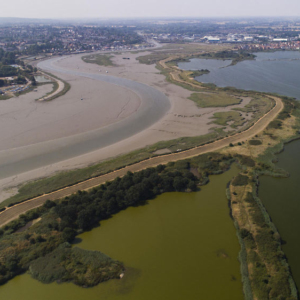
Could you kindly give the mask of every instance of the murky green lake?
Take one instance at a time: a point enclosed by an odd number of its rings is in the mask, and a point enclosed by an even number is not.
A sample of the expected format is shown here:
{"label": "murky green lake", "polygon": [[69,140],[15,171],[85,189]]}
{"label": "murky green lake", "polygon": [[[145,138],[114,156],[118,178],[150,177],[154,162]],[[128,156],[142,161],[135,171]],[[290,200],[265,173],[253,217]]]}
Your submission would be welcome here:
{"label": "murky green lake", "polygon": [[214,300],[218,299],[239,300],[243,299],[242,286],[239,268],[238,253],[240,249],[233,224],[229,216],[229,210],[225,193],[226,185],[233,176],[238,172],[234,166],[231,170],[221,175],[211,176],[211,182],[199,192],[191,193],[166,193],[150,201],[147,205],[128,209],[101,223],[100,227],[81,235],[82,241],[76,246],[92,250],[100,250],[114,258],[124,262],[127,268],[124,278],[120,280],[113,280],[88,289],[78,287],[70,283],[66,284],[43,284],[33,279],[27,274],[19,276],[0,288],[0,299],[13,300],[19,299],[26,300],[64,300],[68,299],[77,300],[97,300],[101,299],[114,300],[120,299],[125,300],[168,300],[197,299]]}
{"label": "murky green lake", "polygon": [[300,234],[299,236],[300,230],[300,186],[299,182],[300,174],[300,140],[299,140],[285,146],[285,151],[278,155],[279,161],[277,165],[290,173],[290,177],[286,178],[260,177],[260,183],[259,196],[268,211],[282,238],[287,243],[283,246],[283,250],[287,257],[292,271],[293,277],[299,290],[300,286]]}

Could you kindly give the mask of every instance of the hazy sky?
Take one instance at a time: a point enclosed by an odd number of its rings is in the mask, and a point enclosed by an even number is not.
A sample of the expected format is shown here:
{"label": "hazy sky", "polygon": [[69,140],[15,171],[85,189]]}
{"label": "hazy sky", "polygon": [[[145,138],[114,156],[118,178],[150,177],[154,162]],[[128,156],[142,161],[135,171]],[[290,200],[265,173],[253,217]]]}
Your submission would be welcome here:
{"label": "hazy sky", "polygon": [[47,1],[39,0],[18,0],[4,1],[1,6],[0,17],[52,18],[98,18],[115,17],[120,18],[143,17],[206,17],[253,16],[300,16],[300,0],[104,0],[51,0]]}

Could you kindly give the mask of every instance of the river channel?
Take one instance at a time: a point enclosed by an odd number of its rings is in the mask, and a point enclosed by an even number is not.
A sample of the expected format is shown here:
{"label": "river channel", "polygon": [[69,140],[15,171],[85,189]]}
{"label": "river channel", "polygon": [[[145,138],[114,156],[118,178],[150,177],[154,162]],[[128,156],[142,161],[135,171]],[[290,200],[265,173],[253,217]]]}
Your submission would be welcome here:
{"label": "river channel", "polygon": [[226,185],[237,172],[237,168],[233,166],[232,169],[220,175],[211,176],[209,184],[203,187],[200,192],[190,193],[165,193],[143,206],[127,209],[117,214],[108,220],[101,222],[101,226],[79,236],[82,240],[77,246],[86,249],[102,251],[114,258],[124,262],[127,269],[123,280],[113,280],[88,289],[75,286],[71,283],[57,284],[43,284],[33,279],[27,274],[18,276],[0,288],[0,298],[7,300],[35,300],[39,299],[48,300],[63,300],[67,299],[78,300],[90,299],[127,300],[164,300],[168,299],[177,300],[187,299],[192,300],[200,299],[211,300],[219,299],[226,300],[238,300],[243,299],[242,287],[238,254],[240,248],[233,223],[229,215],[229,210],[225,193]]}

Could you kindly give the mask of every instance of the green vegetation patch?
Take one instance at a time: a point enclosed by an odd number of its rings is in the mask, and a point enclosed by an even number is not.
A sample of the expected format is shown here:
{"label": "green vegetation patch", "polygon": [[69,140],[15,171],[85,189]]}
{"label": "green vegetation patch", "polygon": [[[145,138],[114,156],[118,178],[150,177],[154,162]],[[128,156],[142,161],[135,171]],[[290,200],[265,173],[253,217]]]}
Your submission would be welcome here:
{"label": "green vegetation patch", "polygon": [[111,60],[112,57],[114,57],[113,55],[97,54],[93,54],[91,55],[83,56],[82,59],[84,62],[89,63],[97,64],[103,66],[114,66],[113,62]]}
{"label": "green vegetation patch", "polygon": [[248,184],[248,176],[247,176],[240,174],[239,175],[235,177],[232,181],[232,185],[235,186],[243,186]]}
{"label": "green vegetation patch", "polygon": [[240,113],[236,111],[230,111],[226,112],[219,112],[214,114],[212,118],[216,120],[213,121],[213,123],[224,126],[229,125],[229,123],[231,123],[230,126],[233,128],[244,125],[247,121],[244,117],[242,117],[241,113]]}
{"label": "green vegetation patch", "polygon": [[299,105],[299,101],[298,101],[294,98],[284,96],[280,96],[284,102],[284,106],[283,110],[279,113],[279,115],[277,119],[282,120],[284,120],[290,117],[297,108],[299,109],[300,103]]}
{"label": "green vegetation patch", "polygon": [[262,141],[261,140],[253,139],[254,140],[249,140],[249,144],[252,145],[256,146],[257,145],[262,145]]}
{"label": "green vegetation patch", "polygon": [[211,72],[207,69],[202,69],[200,70],[192,71],[190,75],[192,76],[190,77],[196,78],[194,77],[198,77],[202,75],[210,73]]}
{"label": "green vegetation patch", "polygon": [[267,129],[280,129],[282,126],[282,121],[277,119],[269,123],[269,126],[268,124]]}
{"label": "green vegetation patch", "polygon": [[213,59],[220,59],[224,60],[226,59],[230,59],[232,60],[231,65],[234,65],[244,60],[251,60],[255,59],[255,55],[242,51],[237,51],[226,50],[222,51],[209,53],[205,53],[197,56],[200,58]]}
{"label": "green vegetation patch", "polygon": [[[197,106],[202,107],[224,107],[232,105],[236,105],[241,103],[242,99],[232,96],[227,93],[223,92],[215,93],[208,93],[204,92],[206,93],[193,93],[189,98],[197,104]],[[237,115],[235,112],[232,116]]]}
{"label": "green vegetation patch", "polygon": [[254,167],[256,165],[254,160],[250,157],[245,155],[236,155],[237,158],[240,164],[248,167]]}
{"label": "green vegetation patch", "polygon": [[106,255],[98,251],[90,251],[81,249],[76,247],[72,248],[69,243],[64,243],[51,253],[37,259],[30,264],[29,271],[32,277],[44,283],[50,283],[55,281],[62,282],[71,281],[78,285],[87,287],[96,285],[104,281],[115,278],[120,278],[120,276],[124,270],[123,264],[110,258]]}
{"label": "green vegetation patch", "polygon": [[7,94],[3,95],[0,95],[0,100],[6,100],[11,98],[13,96],[5,95]]}
{"label": "green vegetation patch", "polygon": [[0,77],[5,77],[14,76],[18,75],[18,69],[14,67],[8,65],[4,65],[0,64]]}

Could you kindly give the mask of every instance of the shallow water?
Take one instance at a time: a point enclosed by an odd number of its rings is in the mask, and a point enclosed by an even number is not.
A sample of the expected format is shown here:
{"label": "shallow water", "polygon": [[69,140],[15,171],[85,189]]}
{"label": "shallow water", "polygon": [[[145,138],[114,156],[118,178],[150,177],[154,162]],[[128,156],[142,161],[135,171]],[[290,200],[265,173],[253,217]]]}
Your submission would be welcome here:
{"label": "shallow water", "polygon": [[223,68],[226,61],[214,60],[193,59],[187,63],[179,63],[178,66],[183,69],[187,70],[204,69],[209,69],[211,73],[196,77],[196,80],[206,83],[213,83],[221,87],[230,86],[242,89],[276,93],[293,97],[300,99],[300,87],[299,83],[300,71],[300,51],[276,51],[278,52],[255,53],[257,59],[243,61],[233,66]]}
{"label": "shallow water", "polygon": [[78,300],[88,299],[93,300],[100,299],[115,300],[120,299],[141,300],[166,300],[199,299],[212,300],[219,299],[238,300],[243,299],[242,288],[238,258],[239,246],[232,220],[229,216],[229,210],[225,194],[226,184],[237,172],[236,167],[221,175],[211,176],[211,182],[199,192],[191,193],[167,193],[160,196],[143,206],[127,209],[119,213],[108,220],[101,222],[101,226],[81,235],[82,242],[77,245],[83,249],[100,250],[114,258],[124,262],[127,268],[124,278],[120,280],[113,280],[88,289],[78,287],[70,283],[66,284],[43,284],[33,279],[28,275],[19,276],[0,288],[0,298],[7,300],[21,299],[26,300],[63,300],[67,299]]}

